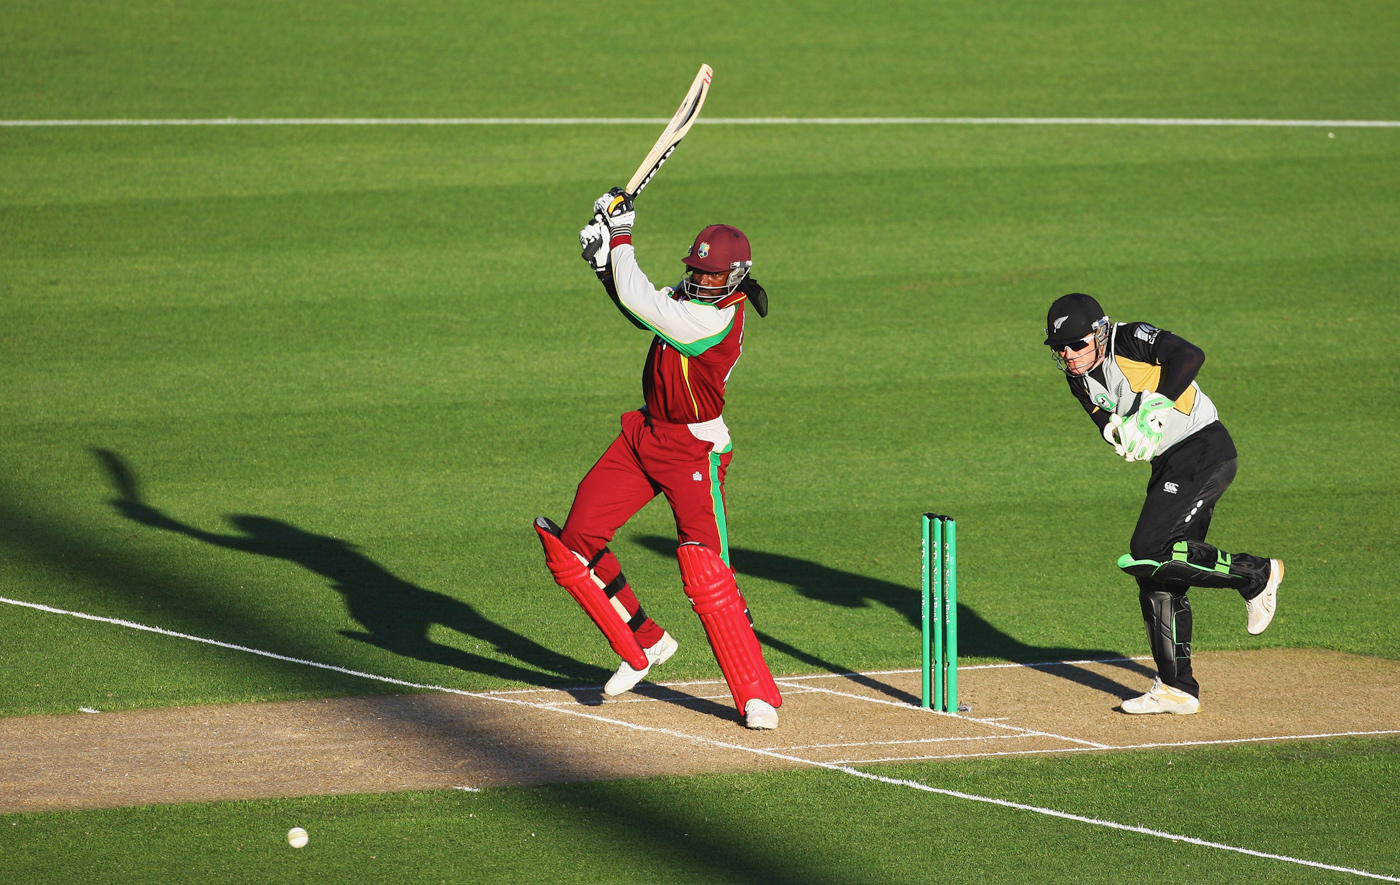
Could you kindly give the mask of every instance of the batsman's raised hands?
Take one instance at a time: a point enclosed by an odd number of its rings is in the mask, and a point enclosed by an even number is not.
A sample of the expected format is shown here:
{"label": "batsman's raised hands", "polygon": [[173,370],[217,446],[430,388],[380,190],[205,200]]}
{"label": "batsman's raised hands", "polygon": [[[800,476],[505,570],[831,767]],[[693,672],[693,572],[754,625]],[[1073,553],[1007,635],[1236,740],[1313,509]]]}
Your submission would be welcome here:
{"label": "batsman's raised hands", "polygon": [[602,217],[612,236],[630,235],[635,219],[635,210],[632,197],[621,188],[615,187],[596,200],[594,206],[594,214]]}
{"label": "batsman's raised hands", "polygon": [[609,259],[609,231],[601,216],[595,216],[580,232],[579,236],[582,257],[589,262],[596,274],[602,274],[607,272]]}

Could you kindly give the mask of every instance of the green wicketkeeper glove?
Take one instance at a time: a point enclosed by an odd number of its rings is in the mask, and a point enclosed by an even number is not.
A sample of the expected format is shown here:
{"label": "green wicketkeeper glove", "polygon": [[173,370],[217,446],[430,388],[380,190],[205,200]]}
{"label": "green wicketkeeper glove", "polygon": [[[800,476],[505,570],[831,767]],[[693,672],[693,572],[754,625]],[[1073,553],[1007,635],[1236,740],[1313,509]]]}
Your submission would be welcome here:
{"label": "green wicketkeeper glove", "polygon": [[1160,441],[1160,435],[1164,427],[1167,411],[1175,407],[1173,401],[1156,392],[1145,392],[1133,417],[1144,432],[1150,430],[1156,433]]}
{"label": "green wicketkeeper glove", "polygon": [[1167,410],[1174,407],[1174,403],[1163,395],[1153,392],[1145,392],[1141,396],[1137,409],[1124,420],[1119,436],[1124,451],[1120,452],[1127,461],[1150,461],[1161,442]]}

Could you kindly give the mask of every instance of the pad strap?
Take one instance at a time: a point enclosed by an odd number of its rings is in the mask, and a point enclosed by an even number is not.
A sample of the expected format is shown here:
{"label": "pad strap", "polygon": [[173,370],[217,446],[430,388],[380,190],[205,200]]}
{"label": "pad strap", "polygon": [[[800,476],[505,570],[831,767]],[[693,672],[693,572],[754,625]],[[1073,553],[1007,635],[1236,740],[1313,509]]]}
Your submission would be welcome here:
{"label": "pad strap", "polygon": [[762,654],[747,607],[735,581],[733,572],[713,549],[698,543],[689,543],[679,546],[677,553],[684,589],[703,625],[709,641],[739,711],[743,712],[748,700],[759,698],[778,708],[783,700]]}
{"label": "pad strap", "polygon": [[575,599],[603,633],[616,653],[636,670],[645,670],[649,665],[645,654],[628,624],[629,616],[622,604],[613,598],[625,583],[620,576],[614,583],[619,585],[609,593],[611,586],[602,581],[593,570],[585,557],[567,547],[559,538],[560,528],[546,517],[539,517],[534,525],[543,545],[547,565],[557,583]]}
{"label": "pad strap", "polygon": [[1200,587],[1231,588],[1243,591],[1254,586],[1260,586],[1267,578],[1269,563],[1267,559],[1243,553],[1233,555],[1201,542],[1182,540],[1173,545],[1170,559],[1159,561],[1155,559],[1136,559],[1130,554],[1125,554],[1118,559],[1118,567],[1133,576],[1152,580],[1164,584],[1183,584]]}

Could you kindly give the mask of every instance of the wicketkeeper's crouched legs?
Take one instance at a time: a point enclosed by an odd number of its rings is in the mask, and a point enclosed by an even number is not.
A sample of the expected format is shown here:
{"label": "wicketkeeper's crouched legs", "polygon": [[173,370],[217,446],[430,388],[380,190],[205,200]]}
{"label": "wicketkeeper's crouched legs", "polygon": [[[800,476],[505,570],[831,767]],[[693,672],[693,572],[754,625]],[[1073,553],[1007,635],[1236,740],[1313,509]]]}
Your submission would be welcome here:
{"label": "wicketkeeper's crouched legs", "polygon": [[678,548],[677,555],[685,592],[701,621],[739,712],[745,712],[747,703],[753,699],[763,700],[777,709],[782,703],[781,695],[762,654],[745,601],[738,587],[732,570],[715,550],[699,543],[685,543]]}
{"label": "wicketkeeper's crouched legs", "polygon": [[[612,582],[602,579],[595,570],[595,563],[567,546],[560,538],[561,529],[548,518],[539,517],[534,524],[543,545],[547,564],[556,582],[573,596],[606,637],[612,647],[621,658],[637,670],[643,670],[650,666],[633,626],[640,626],[647,621],[639,606],[631,613],[619,598],[620,593],[627,585],[619,570]],[[635,595],[628,589],[628,594],[635,606]]]}

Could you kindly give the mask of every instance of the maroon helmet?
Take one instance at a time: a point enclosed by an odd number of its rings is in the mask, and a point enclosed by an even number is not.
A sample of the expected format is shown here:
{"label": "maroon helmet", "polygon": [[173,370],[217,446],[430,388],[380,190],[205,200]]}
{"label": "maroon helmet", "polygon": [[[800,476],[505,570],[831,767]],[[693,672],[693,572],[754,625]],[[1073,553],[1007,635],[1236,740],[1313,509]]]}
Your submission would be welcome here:
{"label": "maroon helmet", "polygon": [[750,244],[743,232],[729,225],[716,224],[703,228],[683,259],[684,264],[692,270],[707,273],[728,273],[724,286],[702,286],[688,276],[682,281],[682,292],[687,298],[718,304],[733,294],[747,275],[752,265]]}

